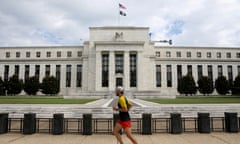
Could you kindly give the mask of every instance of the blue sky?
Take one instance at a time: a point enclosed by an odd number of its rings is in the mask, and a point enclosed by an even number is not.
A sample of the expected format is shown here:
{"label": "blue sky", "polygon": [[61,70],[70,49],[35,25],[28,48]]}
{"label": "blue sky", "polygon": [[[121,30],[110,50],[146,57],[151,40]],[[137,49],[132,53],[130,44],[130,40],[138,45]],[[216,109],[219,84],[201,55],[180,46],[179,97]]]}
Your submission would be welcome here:
{"label": "blue sky", "polygon": [[0,7],[0,46],[25,46],[54,45],[81,45],[83,40],[88,40],[89,35],[88,28],[95,26],[118,26],[119,13],[118,4],[120,1],[126,8],[127,17],[120,17],[120,26],[140,26],[149,27],[152,34],[152,40],[172,39],[175,46],[205,46],[228,47],[240,47],[240,11],[239,13],[240,4],[240,0],[140,0],[87,0],[38,0],[2,0]]}

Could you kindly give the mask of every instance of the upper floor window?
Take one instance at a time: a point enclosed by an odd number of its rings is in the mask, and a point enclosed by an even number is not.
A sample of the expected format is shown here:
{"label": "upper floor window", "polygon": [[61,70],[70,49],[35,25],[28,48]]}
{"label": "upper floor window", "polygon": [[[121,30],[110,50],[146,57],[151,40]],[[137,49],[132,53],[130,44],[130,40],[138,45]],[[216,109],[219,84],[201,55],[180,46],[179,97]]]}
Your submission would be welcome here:
{"label": "upper floor window", "polygon": [[197,52],[197,57],[200,58],[201,58],[201,52]]}
{"label": "upper floor window", "polygon": [[160,51],[156,52],[156,57],[160,57],[160,52],[158,52]]}
{"label": "upper floor window", "polygon": [[221,58],[221,52],[217,52],[217,58]]}
{"label": "upper floor window", "polygon": [[236,53],[236,57],[239,58],[240,58],[240,53]]}
{"label": "upper floor window", "polygon": [[179,57],[181,57],[181,52],[176,52],[176,56]]}
{"label": "upper floor window", "polygon": [[61,57],[61,51],[57,51],[57,57]]}
{"label": "upper floor window", "polygon": [[231,58],[231,53],[229,51],[227,54],[226,52],[226,57],[229,58]]}
{"label": "upper floor window", "polygon": [[77,57],[82,57],[82,52],[80,51],[78,51],[77,55],[79,56]]}
{"label": "upper floor window", "polygon": [[9,58],[10,56],[10,52],[6,52],[6,58]]}
{"label": "upper floor window", "polygon": [[30,52],[26,52],[26,57],[29,58],[30,56]]}
{"label": "upper floor window", "polygon": [[169,51],[166,52],[166,57],[171,57],[171,52]]}
{"label": "upper floor window", "polygon": [[20,56],[20,52],[16,52],[16,57],[19,58]]}
{"label": "upper floor window", "polygon": [[39,57],[41,56],[41,52],[36,52],[36,57],[40,58]]}
{"label": "upper floor window", "polygon": [[70,51],[67,52],[67,57],[72,57],[72,52]]}
{"label": "upper floor window", "polygon": [[187,52],[187,57],[191,57],[191,52]]}
{"label": "upper floor window", "polygon": [[211,58],[211,52],[207,52],[207,58]]}
{"label": "upper floor window", "polygon": [[49,51],[46,53],[47,57],[51,57],[51,52]]}

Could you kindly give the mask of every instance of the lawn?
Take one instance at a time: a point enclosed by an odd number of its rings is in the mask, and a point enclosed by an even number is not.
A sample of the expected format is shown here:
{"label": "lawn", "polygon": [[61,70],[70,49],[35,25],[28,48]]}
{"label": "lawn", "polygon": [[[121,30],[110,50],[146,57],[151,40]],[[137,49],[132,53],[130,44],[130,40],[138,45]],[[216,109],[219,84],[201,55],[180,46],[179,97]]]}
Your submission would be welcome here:
{"label": "lawn", "polygon": [[59,96],[0,96],[0,104],[84,104],[93,101],[98,100],[96,99],[64,99],[63,97]]}
{"label": "lawn", "polygon": [[157,103],[164,104],[229,104],[240,103],[240,96],[239,98],[237,97],[231,97],[233,98],[229,97],[195,97],[197,98],[191,97],[192,98],[186,97],[180,97],[182,98],[170,99],[158,99],[160,98],[152,99],[144,99],[144,100]]}

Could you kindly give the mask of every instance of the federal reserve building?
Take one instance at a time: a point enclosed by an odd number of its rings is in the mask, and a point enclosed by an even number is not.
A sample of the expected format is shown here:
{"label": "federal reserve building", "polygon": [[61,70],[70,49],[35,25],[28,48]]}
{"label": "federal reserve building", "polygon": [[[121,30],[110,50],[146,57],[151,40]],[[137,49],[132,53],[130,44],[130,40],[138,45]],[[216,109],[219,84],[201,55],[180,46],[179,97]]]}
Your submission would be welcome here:
{"label": "federal reserve building", "polygon": [[180,94],[177,91],[178,80],[183,76],[188,74],[192,75],[195,81],[204,76],[208,76],[214,80],[219,76],[224,76],[229,80],[234,80],[235,77],[240,74],[240,48],[226,47],[197,47],[163,46],[155,46],[156,41],[152,41],[149,34],[150,32],[148,27],[89,27],[89,40],[84,42],[82,46],[46,46],[24,47],[0,47],[0,75],[4,81],[15,74],[24,81],[28,78],[34,76],[38,77],[40,82],[47,76],[54,76],[60,81],[60,95],[64,95],[66,98],[91,97],[113,97],[116,86],[123,86],[126,92],[129,97],[163,97],[173,98]]}

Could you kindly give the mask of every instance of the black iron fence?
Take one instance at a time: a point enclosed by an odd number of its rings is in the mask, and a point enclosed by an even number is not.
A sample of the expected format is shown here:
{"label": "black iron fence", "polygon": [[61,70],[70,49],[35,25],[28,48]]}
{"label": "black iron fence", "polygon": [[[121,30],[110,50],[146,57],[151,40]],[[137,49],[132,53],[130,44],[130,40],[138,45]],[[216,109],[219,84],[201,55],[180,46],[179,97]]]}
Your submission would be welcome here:
{"label": "black iron fence", "polygon": [[[76,133],[85,135],[98,134],[111,134],[114,126],[114,122],[116,121],[116,117],[110,118],[92,118],[90,113],[87,118],[83,116],[83,118],[64,118],[63,115],[59,117],[49,118],[35,118],[33,113],[33,117],[31,120],[31,113],[30,116],[30,120],[25,117],[23,118],[9,118],[0,114],[0,133],[7,133],[7,132],[28,134],[37,133],[48,133],[53,134],[72,133]],[[218,132],[239,132],[240,118],[234,113],[225,113],[225,117],[209,117],[209,114],[204,117],[200,115],[196,118],[182,118],[180,114],[176,115],[172,114],[170,118],[152,118],[150,114],[143,114],[142,118],[132,118],[132,132],[139,134],[165,133],[176,133],[189,132],[194,133],[199,132],[203,133]],[[57,118],[61,118],[60,120]]]}

